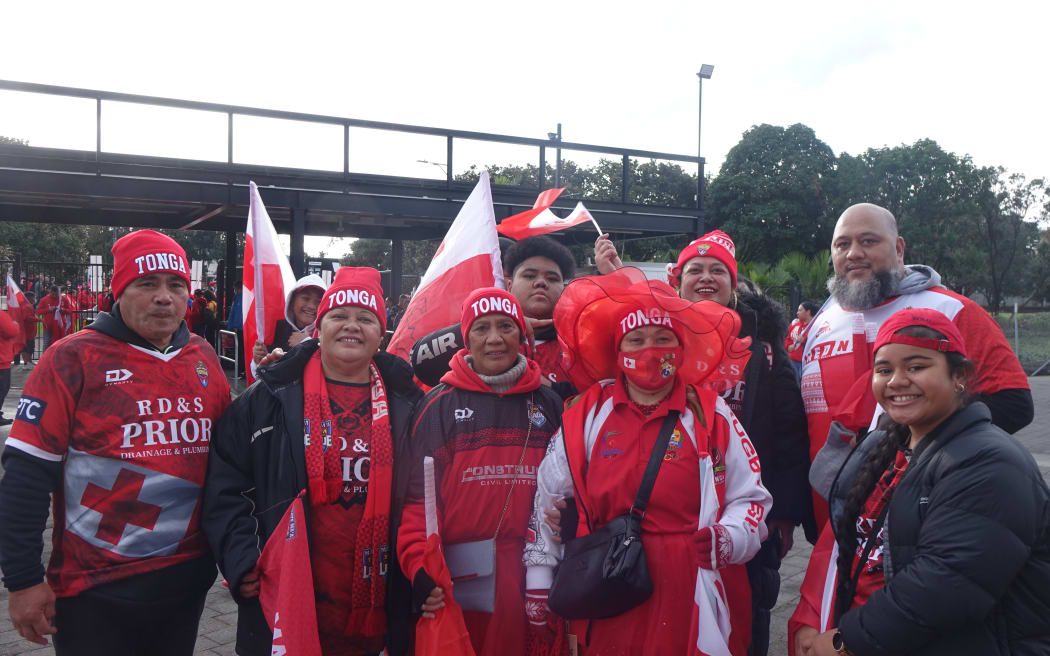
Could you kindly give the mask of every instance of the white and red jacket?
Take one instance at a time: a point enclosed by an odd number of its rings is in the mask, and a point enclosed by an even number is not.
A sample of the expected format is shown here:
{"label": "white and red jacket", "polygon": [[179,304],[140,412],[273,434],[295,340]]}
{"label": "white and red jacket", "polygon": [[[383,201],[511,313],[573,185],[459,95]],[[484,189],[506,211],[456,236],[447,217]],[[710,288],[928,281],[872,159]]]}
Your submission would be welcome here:
{"label": "white and red jacket", "polygon": [[[695,453],[701,500],[679,500],[674,503],[699,505],[700,512],[689,532],[717,523],[725,527],[732,540],[731,566],[725,570],[697,569],[693,599],[681,599],[681,604],[694,604],[692,626],[670,627],[674,630],[689,631],[690,655],[730,654],[731,611],[737,604],[726,596],[722,573],[753,558],[768,533],[764,521],[773,501],[761,481],[761,467],[754,446],[725,402],[710,390],[698,390],[699,406],[704,417],[698,418],[683,389],[677,390],[644,423],[660,425],[659,416],[676,407],[681,414],[671,440],[672,445],[686,435]],[[613,518],[589,518],[586,513],[595,505],[583,484],[589,463],[596,452],[602,458],[613,455],[602,451],[610,435],[623,439],[641,439],[637,416],[620,385],[609,379],[595,384],[565,410],[562,429],[556,434],[538,471],[536,501],[523,561],[527,565],[526,588],[532,590],[550,589],[555,568],[563,556],[563,546],[552,541],[552,531],[543,518],[543,511],[562,498],[576,497],[581,517],[576,536],[586,535],[589,523],[596,527]],[[642,523],[643,543],[647,533],[665,533],[669,528],[655,525],[654,513],[648,513]],[[637,484],[624,484],[623,489],[623,513],[627,512],[637,492]],[[624,460],[624,480],[635,481],[642,477],[633,460]],[[658,476],[649,509],[660,503],[661,482]],[[739,628],[750,636],[749,626]]]}

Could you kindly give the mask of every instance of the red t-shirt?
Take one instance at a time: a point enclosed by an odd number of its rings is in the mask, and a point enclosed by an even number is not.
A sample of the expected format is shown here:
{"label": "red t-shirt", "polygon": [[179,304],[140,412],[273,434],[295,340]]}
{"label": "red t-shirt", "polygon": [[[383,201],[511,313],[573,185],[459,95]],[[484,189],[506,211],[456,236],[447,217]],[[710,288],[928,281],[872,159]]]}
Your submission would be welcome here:
{"label": "red t-shirt", "polygon": [[[909,457],[903,452],[898,452],[894,464],[885,471],[862,508],[857,520],[857,546],[851,571],[855,572],[868,542],[871,531],[892,495],[892,491],[900,481],[909,463]],[[871,594],[885,585],[883,561],[886,533],[885,520],[874,539],[875,543],[859,576],[853,602],[854,607],[863,605]]]}
{"label": "red t-shirt", "polygon": [[564,368],[560,342],[555,339],[549,341],[537,342],[533,359],[540,367],[543,376],[549,379],[551,383],[564,382],[572,382]]}
{"label": "red t-shirt", "polygon": [[135,346],[93,330],[84,330],[59,341],[46,351],[28,378],[6,446],[45,460],[63,463],[63,486],[55,492],[53,549],[47,575],[57,597],[72,596],[97,585],[174,565],[204,555],[209,548],[199,526],[201,496],[213,427],[230,401],[230,387],[213,349],[196,335],[182,348],[165,354]]}
{"label": "red t-shirt", "polygon": [[343,634],[351,609],[351,593],[354,573],[358,571],[353,565],[353,555],[357,531],[364,512],[369,476],[369,450],[371,435],[371,398],[369,385],[341,383],[329,380],[327,386],[334,427],[333,438],[340,444],[344,485],[342,493],[334,503],[323,506],[312,506],[310,515],[311,543],[311,564],[313,573],[317,618],[322,651],[325,656],[351,656],[380,651],[381,643],[366,645]]}
{"label": "red t-shirt", "polygon": [[799,338],[802,332],[805,330],[806,326],[797,319],[789,324],[787,335],[784,342],[785,348],[788,352],[790,360],[797,362],[802,362],[804,343],[800,343],[796,350],[791,350],[791,348]]}

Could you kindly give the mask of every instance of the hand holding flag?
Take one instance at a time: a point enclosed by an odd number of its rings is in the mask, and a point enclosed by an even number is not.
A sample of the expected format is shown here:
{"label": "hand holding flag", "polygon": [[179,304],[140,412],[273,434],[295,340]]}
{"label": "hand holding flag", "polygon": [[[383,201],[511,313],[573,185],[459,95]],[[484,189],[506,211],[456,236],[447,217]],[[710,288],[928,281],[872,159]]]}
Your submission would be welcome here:
{"label": "hand holding flag", "polygon": [[252,369],[252,350],[257,340],[267,345],[273,340],[275,325],[285,317],[285,294],[295,286],[295,280],[288,258],[281,249],[276,231],[264,205],[255,183],[250,181],[249,210],[244,253],[242,306],[246,379],[249,384],[254,380]]}

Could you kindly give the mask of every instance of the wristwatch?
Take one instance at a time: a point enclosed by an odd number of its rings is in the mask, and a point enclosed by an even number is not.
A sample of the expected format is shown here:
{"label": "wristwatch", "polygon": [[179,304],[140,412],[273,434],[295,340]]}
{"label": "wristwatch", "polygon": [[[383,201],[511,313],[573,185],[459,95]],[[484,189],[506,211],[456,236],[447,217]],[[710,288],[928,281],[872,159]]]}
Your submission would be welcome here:
{"label": "wristwatch", "polygon": [[845,656],[853,656],[851,652],[845,647],[841,632],[836,630],[832,637],[832,646],[838,654]]}

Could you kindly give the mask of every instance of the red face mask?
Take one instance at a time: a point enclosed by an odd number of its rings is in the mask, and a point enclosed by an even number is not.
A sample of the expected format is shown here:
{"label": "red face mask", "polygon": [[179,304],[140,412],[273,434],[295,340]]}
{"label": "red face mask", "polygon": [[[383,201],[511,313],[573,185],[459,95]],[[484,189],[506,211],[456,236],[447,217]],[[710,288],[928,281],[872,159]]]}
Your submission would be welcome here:
{"label": "red face mask", "polygon": [[665,386],[674,378],[684,355],[684,348],[680,346],[673,347],[650,347],[630,352],[619,351],[618,366],[631,383],[644,390],[655,391]]}

